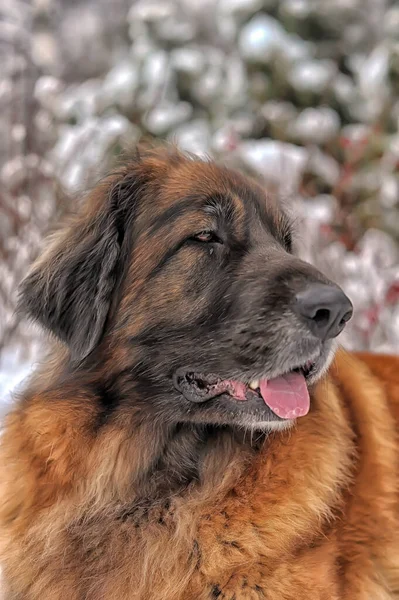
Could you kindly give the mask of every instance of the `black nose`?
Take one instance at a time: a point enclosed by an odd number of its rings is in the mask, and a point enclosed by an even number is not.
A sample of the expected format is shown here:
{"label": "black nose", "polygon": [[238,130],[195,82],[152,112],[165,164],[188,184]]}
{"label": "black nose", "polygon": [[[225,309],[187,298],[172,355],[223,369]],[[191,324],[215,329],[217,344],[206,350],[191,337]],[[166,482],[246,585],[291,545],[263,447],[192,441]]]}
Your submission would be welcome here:
{"label": "black nose", "polygon": [[310,285],[303,291],[296,295],[295,311],[307,323],[314,335],[323,340],[336,337],[343,329],[346,323],[351,317],[353,312],[353,308],[351,302],[341,289],[331,285],[315,283]]}

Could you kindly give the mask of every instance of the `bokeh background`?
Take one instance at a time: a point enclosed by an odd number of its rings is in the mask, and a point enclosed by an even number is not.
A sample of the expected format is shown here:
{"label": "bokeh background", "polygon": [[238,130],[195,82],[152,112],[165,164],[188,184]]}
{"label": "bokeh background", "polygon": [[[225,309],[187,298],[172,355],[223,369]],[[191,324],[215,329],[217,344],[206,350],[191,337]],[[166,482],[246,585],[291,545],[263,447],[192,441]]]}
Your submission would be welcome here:
{"label": "bokeh background", "polygon": [[215,158],[255,175],[296,214],[298,251],[342,285],[355,304],[355,316],[341,340],[346,347],[399,353],[399,4],[387,0],[0,0],[0,394],[3,412],[8,406],[10,390],[26,375],[40,355],[40,333],[14,315],[17,286],[40,247],[43,235],[72,201],[118,160],[121,150],[149,137],[174,141],[185,150]]}

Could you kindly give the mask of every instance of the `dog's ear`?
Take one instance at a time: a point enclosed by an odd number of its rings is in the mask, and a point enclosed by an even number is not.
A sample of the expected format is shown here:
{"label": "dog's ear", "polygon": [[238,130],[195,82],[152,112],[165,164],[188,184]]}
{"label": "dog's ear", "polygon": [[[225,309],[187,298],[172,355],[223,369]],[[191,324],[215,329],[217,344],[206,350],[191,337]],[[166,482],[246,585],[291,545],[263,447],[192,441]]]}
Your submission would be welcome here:
{"label": "dog's ear", "polygon": [[102,336],[118,274],[123,267],[120,263],[121,249],[128,220],[130,221],[141,183],[123,174],[118,174],[107,179],[96,188],[82,204],[82,210],[55,236],[47,249],[39,259],[21,285],[19,300],[19,309],[57,336],[69,346],[72,360],[81,361],[95,348]]}

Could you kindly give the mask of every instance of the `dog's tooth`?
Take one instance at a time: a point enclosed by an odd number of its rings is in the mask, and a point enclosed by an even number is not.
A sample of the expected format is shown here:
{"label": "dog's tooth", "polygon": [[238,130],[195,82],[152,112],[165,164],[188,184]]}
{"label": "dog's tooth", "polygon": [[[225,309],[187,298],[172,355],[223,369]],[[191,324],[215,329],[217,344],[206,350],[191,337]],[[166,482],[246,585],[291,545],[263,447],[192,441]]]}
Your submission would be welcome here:
{"label": "dog's tooth", "polygon": [[249,383],[249,387],[254,390],[256,390],[259,386],[259,380],[254,380]]}

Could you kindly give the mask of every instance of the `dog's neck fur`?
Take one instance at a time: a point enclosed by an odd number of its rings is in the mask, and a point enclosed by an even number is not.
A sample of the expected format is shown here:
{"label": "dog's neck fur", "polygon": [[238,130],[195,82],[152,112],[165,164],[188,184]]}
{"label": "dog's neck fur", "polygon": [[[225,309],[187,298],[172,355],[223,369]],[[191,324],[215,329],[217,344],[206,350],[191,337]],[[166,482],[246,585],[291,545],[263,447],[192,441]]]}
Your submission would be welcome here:
{"label": "dog's neck fur", "polygon": [[[98,384],[94,389],[89,375],[82,376],[64,367],[63,376],[54,382],[48,370],[52,371],[54,366],[53,360],[63,360],[62,354],[45,364],[40,372],[35,375],[32,387],[40,390],[46,382],[47,405],[57,414],[56,398],[76,398],[76,403],[87,409],[87,427],[90,433],[89,445],[93,450],[92,472],[102,472],[102,485],[109,481],[109,492],[112,497],[114,487],[127,503],[140,504],[143,498],[148,503],[162,503],[172,496],[195,490],[219,490],[234,487],[244,467],[258,452],[265,440],[265,434],[220,426],[209,426],[186,423],[167,423],[144,410],[137,408],[134,396],[111,411],[100,397],[104,392]],[[95,446],[107,445],[109,438],[109,477],[104,477],[104,467],[96,461]],[[120,441],[112,447],[113,440]]]}
{"label": "dog's neck fur", "polygon": [[[125,430],[131,450],[136,449],[134,464],[126,462],[125,469],[130,472],[130,484],[127,490],[127,502],[131,501],[133,510],[135,505],[141,506],[144,501],[147,505],[164,504],[173,496],[195,493],[201,494],[201,490],[227,490],[235,485],[244,467],[256,454],[265,439],[264,435],[258,433],[251,441],[250,434],[246,435],[229,427],[224,428],[186,424],[162,425],[146,422],[139,425],[135,424]],[[147,442],[146,447],[141,443],[144,438]],[[145,447],[145,452],[139,453]],[[151,444],[147,445],[150,438]]]}
{"label": "dog's neck fur", "polygon": [[[174,494],[182,493],[188,489],[213,486],[219,487],[224,479],[230,479],[231,471],[231,465],[235,460],[235,477],[238,473],[237,463],[243,464],[255,455],[264,440],[264,434],[258,434],[251,439],[251,435],[229,427],[224,428],[220,427],[185,424],[180,424],[170,428],[167,435],[162,434],[157,448],[148,464],[137,474],[136,485],[140,495],[158,500]],[[238,457],[242,459],[237,461]]]}
{"label": "dog's neck fur", "polygon": [[[117,385],[100,384],[95,387],[90,401],[97,407],[98,415],[95,420],[98,436],[106,436],[108,430],[114,431],[117,427],[127,438],[126,443],[137,451],[134,462],[124,467],[131,472],[131,488],[133,497],[150,499],[155,502],[163,501],[172,495],[181,494],[188,490],[213,487],[218,489],[229,481],[229,486],[234,485],[244,465],[259,451],[267,434],[232,427],[167,421],[154,411],[152,415],[147,402],[143,403],[140,392],[135,389],[135,377],[130,367],[123,371],[123,375],[116,377]],[[86,387],[90,396],[93,392],[93,387],[89,382]],[[78,388],[82,388],[82,382],[78,382]],[[230,467],[234,463],[234,474]]]}

